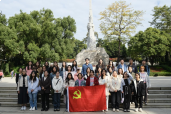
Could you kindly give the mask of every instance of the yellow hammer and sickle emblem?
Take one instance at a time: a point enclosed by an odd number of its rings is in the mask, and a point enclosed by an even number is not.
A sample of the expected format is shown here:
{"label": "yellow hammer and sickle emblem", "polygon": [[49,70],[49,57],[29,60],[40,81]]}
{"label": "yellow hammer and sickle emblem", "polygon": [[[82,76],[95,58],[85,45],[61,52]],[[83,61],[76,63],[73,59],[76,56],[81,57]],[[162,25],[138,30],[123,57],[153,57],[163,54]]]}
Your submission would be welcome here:
{"label": "yellow hammer and sickle emblem", "polygon": [[[78,90],[73,93],[74,95],[76,95],[76,96],[73,96],[73,99],[78,99],[81,98],[81,91],[80,90]],[[77,92],[79,92],[77,93]],[[78,93],[79,93],[79,94]]]}

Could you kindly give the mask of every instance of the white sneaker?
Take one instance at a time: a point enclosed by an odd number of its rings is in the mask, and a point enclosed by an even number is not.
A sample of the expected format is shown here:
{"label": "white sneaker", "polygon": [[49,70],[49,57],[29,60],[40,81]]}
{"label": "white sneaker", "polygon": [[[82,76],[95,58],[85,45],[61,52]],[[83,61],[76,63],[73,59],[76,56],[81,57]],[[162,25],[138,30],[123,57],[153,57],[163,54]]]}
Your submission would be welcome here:
{"label": "white sneaker", "polygon": [[104,112],[104,110],[101,111]]}
{"label": "white sneaker", "polygon": [[35,108],[35,107],[33,107],[32,109],[34,112]]}
{"label": "white sneaker", "polygon": [[115,112],[115,108],[113,108],[113,112]]}
{"label": "white sneaker", "polygon": [[135,112],[138,112],[138,108],[135,108]]}
{"label": "white sneaker", "polygon": [[149,93],[146,94],[149,95]]}
{"label": "white sneaker", "polygon": [[108,109],[104,110],[107,112],[108,112]]}
{"label": "white sneaker", "polygon": [[117,112],[119,112],[119,109],[116,109]]}
{"label": "white sneaker", "polygon": [[28,110],[32,111],[33,110],[32,107]]}
{"label": "white sneaker", "polygon": [[22,105],[21,110],[24,110],[24,106],[23,107]]}
{"label": "white sneaker", "polygon": [[26,110],[26,106],[24,106],[23,110]]}
{"label": "white sneaker", "polygon": [[142,112],[142,108],[140,108],[139,111]]}

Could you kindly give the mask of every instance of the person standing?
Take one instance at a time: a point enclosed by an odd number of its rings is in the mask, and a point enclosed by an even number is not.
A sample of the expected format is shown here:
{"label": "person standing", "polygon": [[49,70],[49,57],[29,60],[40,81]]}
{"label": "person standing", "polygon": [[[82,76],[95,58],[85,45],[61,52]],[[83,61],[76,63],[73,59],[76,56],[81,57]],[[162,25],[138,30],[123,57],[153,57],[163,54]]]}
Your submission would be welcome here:
{"label": "person standing", "polygon": [[27,91],[28,87],[28,82],[29,78],[26,73],[26,71],[24,68],[22,71],[22,75],[23,76],[19,77],[17,90],[18,92],[18,104],[22,104],[21,110],[26,110],[26,105],[28,102],[28,89]]}
{"label": "person standing", "polygon": [[82,72],[81,72],[83,75],[84,77],[86,75],[86,71],[88,67],[92,70],[93,70],[93,68],[92,64],[89,63],[89,58],[86,58],[85,61],[87,63],[83,64],[82,68]]}
{"label": "person standing", "polygon": [[86,86],[94,86],[99,85],[98,79],[94,76],[94,71],[92,70],[90,71],[90,75],[87,79],[86,82]]}
{"label": "person standing", "polygon": [[55,69],[60,72],[60,69],[56,60],[53,65],[57,68]]}
{"label": "person standing", "polygon": [[64,76],[65,71],[67,71],[67,66],[66,62],[62,62],[62,66],[60,70],[60,77],[61,75],[63,79]]}
{"label": "person standing", "polygon": [[39,79],[43,78],[44,76],[44,74],[46,70],[46,66],[44,66],[43,65],[42,70],[40,74]]}
{"label": "person standing", "polygon": [[121,97],[121,93],[123,93],[123,86],[122,79],[117,77],[117,72],[115,71],[114,70],[113,75],[111,78],[111,85],[109,91],[110,89],[111,94],[111,98],[112,108],[115,113],[115,111],[119,112],[120,101]]}
{"label": "person standing", "polygon": [[115,71],[115,66],[113,65],[113,61],[109,60],[109,62],[107,66],[107,70],[109,73],[109,68],[112,68],[112,71]]}
{"label": "person standing", "polygon": [[0,70],[0,82],[2,77],[4,75],[2,70]]}
{"label": "person standing", "polygon": [[42,107],[41,111],[48,111],[49,107],[49,96],[50,90],[51,80],[49,76],[48,77],[48,73],[47,69],[44,73],[44,77],[42,77],[40,81],[41,93]]}
{"label": "person standing", "polygon": [[20,77],[21,79],[22,73],[22,68],[19,68],[19,73],[16,74],[16,82],[18,88],[18,81]]}
{"label": "person standing", "polygon": [[53,79],[52,82],[52,86],[54,90],[54,111],[60,111],[60,99],[63,86],[63,80],[61,76],[60,75],[59,70],[58,72],[57,70],[56,75]]}
{"label": "person standing", "polygon": [[81,68],[77,67],[77,71],[78,72],[74,73],[74,80],[75,82],[78,78],[78,74],[80,73],[80,69]]}
{"label": "person standing", "polygon": [[134,100],[135,104],[135,112],[138,112],[138,102],[139,104],[139,111],[142,112],[142,101],[143,97],[145,94],[145,87],[144,82],[141,78],[140,80],[140,74],[138,73],[135,74],[135,80],[134,78],[132,85],[131,83],[132,87],[132,94],[134,97],[135,102]]}
{"label": "person standing", "polygon": [[73,77],[72,74],[73,73],[68,73],[66,79],[65,78],[64,89],[65,87],[64,93],[66,97],[66,112],[68,112],[68,101],[67,96],[68,98],[67,93],[67,88],[70,87],[74,87],[75,86],[75,82]]}
{"label": "person standing", "polygon": [[96,66],[95,74],[97,72],[99,67],[102,69],[105,69],[105,66],[102,59],[99,59],[98,64]]}
{"label": "person standing", "polygon": [[[147,61],[143,60],[142,63],[140,67],[141,68],[142,65],[143,67],[144,65],[144,71],[147,72],[148,76],[150,75],[150,68],[146,62]],[[140,68],[139,70],[140,71],[141,70]]]}
{"label": "person standing", "polygon": [[101,76],[101,70],[102,70],[99,66],[97,73],[96,71],[95,77],[99,80],[99,79]]}
{"label": "person standing", "polygon": [[82,74],[80,73],[76,76],[78,76],[78,78],[75,82],[75,86],[86,86],[86,83],[84,79],[83,78]]}
{"label": "person standing", "polygon": [[107,74],[109,77],[112,76],[113,72],[111,66],[108,70]]}
{"label": "person standing", "polygon": [[89,66],[86,71],[86,75],[84,76],[84,80],[88,80],[87,79],[90,75],[91,68],[90,70]]}
{"label": "person standing", "polygon": [[131,59],[129,59],[129,63],[128,68],[131,67],[132,67],[132,72],[137,73],[138,72],[137,67],[133,62],[133,60]]}
{"label": "person standing", "polygon": [[14,70],[12,70],[11,73],[11,80],[13,78],[14,74]]}
{"label": "person standing", "polygon": [[131,89],[130,85],[133,79],[132,75],[130,73],[126,72],[124,72],[123,77],[125,85],[123,86],[124,98],[124,104],[123,102],[124,105],[123,110],[124,108],[124,112],[130,112],[130,107],[131,93]]}
{"label": "person standing", "polygon": [[49,63],[47,61],[44,63],[44,67],[45,65],[47,72],[48,70],[48,74],[50,74],[49,69]]}
{"label": "person standing", "polygon": [[27,77],[28,75],[29,77],[33,69],[33,65],[32,61],[29,61],[29,63],[27,67],[26,68]]}
{"label": "person standing", "polygon": [[117,67],[117,69],[122,68],[123,72],[124,72],[128,71],[128,67],[125,63],[124,65],[124,59],[122,59],[121,58],[120,63]]}
{"label": "person standing", "polygon": [[151,87],[151,86],[148,74],[147,73],[146,71],[145,73],[145,68],[146,67],[142,66],[140,68],[140,80],[141,78],[144,82],[145,87],[145,91],[144,102],[147,106],[147,89]]}
{"label": "person standing", "polygon": [[74,60],[72,63],[72,70],[73,72],[77,72],[77,62]]}
{"label": "person standing", "polygon": [[105,85],[106,87],[106,105],[107,109],[105,110],[107,113],[108,109],[109,95],[109,88],[111,80],[110,82],[110,78],[111,79],[108,75],[105,74],[107,73],[105,69],[102,69],[101,74],[102,74],[100,78],[99,79],[99,85]]}
{"label": "person standing", "polygon": [[39,80],[36,76],[36,74],[37,76],[36,71],[32,71],[32,74],[31,72],[30,77],[28,81],[28,89],[29,99],[30,107],[30,111],[35,110],[37,110],[37,100],[38,88]]}

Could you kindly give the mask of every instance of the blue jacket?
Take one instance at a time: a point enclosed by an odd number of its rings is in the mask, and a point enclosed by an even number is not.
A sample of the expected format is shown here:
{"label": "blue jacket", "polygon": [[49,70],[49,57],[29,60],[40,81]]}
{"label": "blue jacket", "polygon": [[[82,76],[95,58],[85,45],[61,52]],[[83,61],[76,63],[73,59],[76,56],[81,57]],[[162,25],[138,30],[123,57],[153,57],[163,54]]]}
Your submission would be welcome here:
{"label": "blue jacket", "polygon": [[33,82],[33,87],[32,85],[32,81],[30,80],[28,80],[28,94],[29,92],[30,94],[32,89],[35,90],[31,93],[36,93],[37,93],[39,88],[38,89],[39,80],[36,76],[36,80],[37,81]]}
{"label": "blue jacket", "polygon": [[[124,65],[124,69],[123,73],[127,71],[128,69],[128,67],[125,63]],[[117,67],[117,69],[122,68],[122,65],[120,63]]]}
{"label": "blue jacket", "polygon": [[53,72],[51,73],[50,74],[50,78],[52,83],[52,79],[55,78],[53,77],[57,75],[53,73]]}
{"label": "blue jacket", "polygon": [[[86,86],[86,83],[84,79],[81,81],[81,86]],[[79,83],[78,78],[75,82],[75,86],[79,86]]]}
{"label": "blue jacket", "polygon": [[82,72],[81,72],[83,75],[84,77],[86,75],[86,71],[88,67],[92,70],[93,70],[92,64],[87,64],[89,65],[83,64],[82,68]]}

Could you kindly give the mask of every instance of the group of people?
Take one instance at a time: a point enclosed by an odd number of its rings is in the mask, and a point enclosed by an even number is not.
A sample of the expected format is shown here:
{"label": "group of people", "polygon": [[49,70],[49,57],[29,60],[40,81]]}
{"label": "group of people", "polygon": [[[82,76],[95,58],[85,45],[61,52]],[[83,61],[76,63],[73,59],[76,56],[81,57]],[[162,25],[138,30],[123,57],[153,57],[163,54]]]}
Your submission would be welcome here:
{"label": "group of people", "polygon": [[129,65],[124,64],[124,60],[122,59],[117,67],[113,66],[113,61],[109,61],[109,65],[105,66],[101,58],[93,71],[93,65],[89,63],[90,59],[86,57],[85,62],[82,67],[82,72],[77,65],[77,61],[72,61],[72,65],[67,65],[66,62],[62,62],[62,66],[60,69],[56,60],[52,65],[47,62],[41,67],[38,61],[35,65],[30,61],[26,69],[19,68],[19,72],[16,76],[16,80],[18,96],[18,103],[22,105],[21,110],[26,110],[26,105],[29,101],[30,105],[30,110],[37,110],[37,101],[38,97],[37,96],[40,91],[41,95],[41,101],[42,107],[41,111],[48,111],[49,107],[49,97],[53,98],[52,99],[52,103],[54,106],[54,111],[60,111],[60,99],[63,94],[64,97],[64,102],[66,105],[66,111],[68,110],[67,99],[67,88],[77,86],[88,86],[105,85],[106,89],[106,103],[107,109],[104,111],[108,111],[108,103],[111,102],[113,111],[119,111],[120,104],[123,103],[123,108],[124,112],[130,112],[130,103],[135,103],[135,111],[142,111],[142,103],[147,104],[147,90],[150,86],[149,73],[149,68],[145,61],[142,61],[142,66],[141,64],[139,71],[131,58],[129,61]]}

